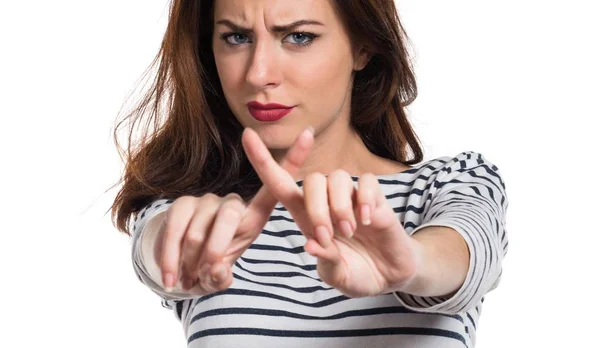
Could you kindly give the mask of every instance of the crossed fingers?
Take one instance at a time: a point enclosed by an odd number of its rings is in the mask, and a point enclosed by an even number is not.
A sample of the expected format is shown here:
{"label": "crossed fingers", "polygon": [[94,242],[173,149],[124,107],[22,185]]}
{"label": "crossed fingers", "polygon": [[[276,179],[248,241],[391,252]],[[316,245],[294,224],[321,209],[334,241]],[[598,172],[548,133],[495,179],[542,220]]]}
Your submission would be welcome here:
{"label": "crossed fingers", "polygon": [[299,188],[293,177],[274,160],[266,147],[256,133],[249,128],[243,133],[242,141],[249,159],[264,185],[273,196],[284,205],[293,217],[299,228],[308,239],[306,247],[308,253],[334,261],[339,260],[339,251],[331,242],[335,236],[339,237],[352,238],[360,224],[366,226],[370,225],[372,215],[376,208],[385,203],[385,198],[381,191],[376,177],[371,174],[362,175],[355,186],[352,176],[342,170],[336,170],[327,176],[321,173],[316,172],[308,174],[303,182],[303,188]]}

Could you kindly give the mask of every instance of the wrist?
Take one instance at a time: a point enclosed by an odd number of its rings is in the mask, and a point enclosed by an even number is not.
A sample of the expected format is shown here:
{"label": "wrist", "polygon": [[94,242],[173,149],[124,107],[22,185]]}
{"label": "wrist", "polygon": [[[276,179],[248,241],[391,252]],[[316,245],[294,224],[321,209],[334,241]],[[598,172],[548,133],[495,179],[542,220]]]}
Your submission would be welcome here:
{"label": "wrist", "polygon": [[394,288],[393,291],[403,292],[411,295],[420,296],[450,297],[456,293],[464,283],[469,267],[469,250],[465,240],[456,230],[443,226],[429,226],[414,233],[410,238],[415,257],[415,273],[411,279],[400,286]]}
{"label": "wrist", "polygon": [[413,258],[413,266],[411,270],[403,281],[396,282],[392,287],[390,292],[401,292],[414,295],[419,295],[422,293],[426,292],[428,282],[426,278],[426,270],[425,272],[426,265],[427,253],[426,246],[420,241],[409,235],[408,241],[411,246],[409,250],[412,250]]}

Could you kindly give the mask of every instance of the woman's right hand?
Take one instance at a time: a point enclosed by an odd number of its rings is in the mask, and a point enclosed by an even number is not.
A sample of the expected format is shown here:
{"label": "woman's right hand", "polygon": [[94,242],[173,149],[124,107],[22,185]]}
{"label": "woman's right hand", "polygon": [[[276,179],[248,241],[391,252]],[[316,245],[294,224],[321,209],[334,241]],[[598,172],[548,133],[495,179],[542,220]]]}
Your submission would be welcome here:
{"label": "woman's right hand", "polygon": [[[193,294],[204,295],[227,289],[233,281],[231,268],[236,261],[258,236],[267,222],[277,202],[264,185],[249,203],[245,203],[239,195],[231,193],[223,198],[210,193],[200,197],[184,196],[177,198],[167,210],[155,244],[155,259],[161,270],[162,280],[166,291],[170,291],[181,277],[183,289]],[[281,164],[292,176],[296,175],[309,154],[313,139],[312,134],[303,131],[288,151]]]}

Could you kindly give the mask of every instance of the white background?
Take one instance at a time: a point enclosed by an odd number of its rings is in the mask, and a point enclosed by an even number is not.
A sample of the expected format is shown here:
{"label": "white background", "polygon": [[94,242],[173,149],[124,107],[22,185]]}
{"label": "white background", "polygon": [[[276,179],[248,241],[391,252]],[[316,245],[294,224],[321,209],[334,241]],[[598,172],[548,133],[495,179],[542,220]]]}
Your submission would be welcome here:
{"label": "white background", "polygon": [[[510,243],[501,286],[487,296],[478,331],[478,347],[513,347],[576,346],[595,341],[598,308],[599,188],[597,119],[600,115],[600,25],[597,1],[531,1],[519,0],[489,1],[401,1],[397,4],[415,51],[419,96],[409,110],[410,116],[425,147],[426,159],[472,150],[480,152],[499,167],[506,183],[509,205],[507,229]],[[0,6],[0,109],[1,193],[0,291],[2,297],[0,347],[60,346],[65,347],[185,347],[184,334],[173,313],[161,307],[159,298],[138,281],[131,266],[129,238],[115,230],[107,213],[117,189],[108,189],[118,181],[122,167],[111,137],[118,111],[157,51],[166,23],[167,1],[147,0],[62,1],[1,1]]]}

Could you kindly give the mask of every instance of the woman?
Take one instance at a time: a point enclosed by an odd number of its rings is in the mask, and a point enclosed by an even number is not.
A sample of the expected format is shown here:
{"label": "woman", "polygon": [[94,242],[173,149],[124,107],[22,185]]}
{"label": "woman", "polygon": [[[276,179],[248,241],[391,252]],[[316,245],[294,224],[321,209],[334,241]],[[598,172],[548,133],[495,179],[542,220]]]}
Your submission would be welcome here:
{"label": "woman", "polygon": [[[474,347],[477,322],[485,294],[497,286],[506,249],[505,218],[507,205],[505,187],[497,167],[477,152],[466,152],[421,163],[424,156],[404,110],[416,97],[416,85],[405,46],[405,37],[393,0],[255,0],[175,0],[159,56],[160,62],[156,83],[134,112],[134,125],[149,107],[157,129],[133,152],[130,145],[122,187],[112,207],[118,230],[133,234],[132,260],[138,278],[163,299],[163,305],[174,310],[184,329],[190,347]],[[164,123],[155,117],[165,114]]]}

